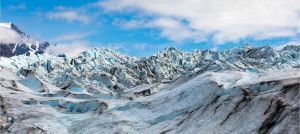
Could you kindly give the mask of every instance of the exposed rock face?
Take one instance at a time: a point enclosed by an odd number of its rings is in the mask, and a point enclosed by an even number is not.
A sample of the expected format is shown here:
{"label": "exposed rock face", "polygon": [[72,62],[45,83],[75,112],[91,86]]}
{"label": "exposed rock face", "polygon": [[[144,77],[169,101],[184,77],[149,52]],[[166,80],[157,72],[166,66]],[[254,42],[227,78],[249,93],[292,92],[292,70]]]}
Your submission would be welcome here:
{"label": "exposed rock face", "polygon": [[10,39],[6,39],[0,40],[0,57],[10,57],[18,55],[27,55],[27,56],[35,54],[40,54],[44,53],[49,44],[48,42],[44,42],[34,41],[27,35],[18,28],[12,23],[0,23],[0,30],[1,34],[7,34],[7,32],[11,33],[12,35],[10,36],[13,36],[8,38]]}
{"label": "exposed rock face", "polygon": [[288,46],[279,51],[268,47],[255,48],[248,45],[242,48],[237,48],[223,52],[205,51],[182,52],[174,48],[168,48],[149,57],[137,58],[119,54],[109,49],[92,49],[82,53],[73,58],[62,56],[53,56],[48,54],[27,56],[23,55],[8,58],[0,57],[0,133],[7,133],[135,133],[203,133],[207,134],[220,133],[270,133],[279,134],[284,133],[299,134],[299,114],[300,59],[299,46]]}
{"label": "exposed rock face", "polygon": [[5,57],[10,57],[18,55],[24,55],[29,56],[31,54],[40,54],[44,53],[46,49],[49,45],[49,43],[47,42],[41,42],[38,44],[38,48],[35,44],[33,44],[30,46],[27,44],[0,44],[0,56]]}

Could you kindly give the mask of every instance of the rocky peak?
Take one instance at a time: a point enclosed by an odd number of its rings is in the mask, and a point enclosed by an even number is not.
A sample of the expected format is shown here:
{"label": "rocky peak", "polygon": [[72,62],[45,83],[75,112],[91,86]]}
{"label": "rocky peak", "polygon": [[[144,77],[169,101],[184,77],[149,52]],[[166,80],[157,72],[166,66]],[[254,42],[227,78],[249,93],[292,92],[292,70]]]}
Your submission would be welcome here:
{"label": "rocky peak", "polygon": [[44,53],[45,49],[50,45],[48,42],[44,42],[36,41],[30,38],[30,36],[29,36],[22,31],[16,26],[12,23],[0,23],[0,33],[6,35],[1,37],[0,40],[0,58],[1,56],[6,57],[10,57],[18,55],[26,55],[28,56],[34,54],[40,54]]}
{"label": "rocky peak", "polygon": [[14,23],[8,22],[10,23],[0,23],[0,27],[3,27],[14,30],[15,31],[19,34],[27,36],[26,35],[23,31],[21,31]]}

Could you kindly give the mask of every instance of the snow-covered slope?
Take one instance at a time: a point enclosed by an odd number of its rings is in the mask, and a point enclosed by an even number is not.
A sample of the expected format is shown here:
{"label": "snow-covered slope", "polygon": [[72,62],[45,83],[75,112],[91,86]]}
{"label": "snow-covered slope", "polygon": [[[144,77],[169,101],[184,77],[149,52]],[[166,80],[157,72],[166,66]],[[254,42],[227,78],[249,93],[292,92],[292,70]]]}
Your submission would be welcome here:
{"label": "snow-covered slope", "polygon": [[0,56],[9,57],[11,57],[17,55],[27,55],[40,54],[44,52],[45,50],[49,45],[49,43],[48,42],[44,42],[36,41],[33,40],[12,23],[0,23]]}

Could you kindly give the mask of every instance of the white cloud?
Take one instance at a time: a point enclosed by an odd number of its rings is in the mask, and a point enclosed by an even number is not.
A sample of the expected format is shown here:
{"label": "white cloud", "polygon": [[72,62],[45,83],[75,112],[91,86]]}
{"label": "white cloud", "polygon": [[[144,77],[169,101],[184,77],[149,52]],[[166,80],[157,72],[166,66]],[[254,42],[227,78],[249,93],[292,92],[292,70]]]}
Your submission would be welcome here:
{"label": "white cloud", "polygon": [[147,23],[143,21],[137,20],[123,21],[125,20],[115,19],[113,23],[117,25],[119,25],[126,29],[137,28],[142,26],[146,26],[147,24]]}
{"label": "white cloud", "polygon": [[159,28],[161,31],[161,35],[175,41],[188,39],[198,41],[206,40],[211,37],[215,44],[220,44],[231,41],[238,41],[246,38],[250,38],[258,40],[265,39],[269,39],[279,37],[292,37],[300,33],[300,0],[208,0],[142,0],[107,0],[98,2],[97,5],[109,12],[127,12],[134,13],[144,17],[140,17],[136,20],[129,21],[128,24],[122,23],[128,28],[142,27],[149,28]]}
{"label": "white cloud", "polygon": [[68,56],[73,57],[77,55],[82,52],[86,51],[87,50],[92,48],[90,47],[88,42],[82,41],[72,41],[74,42],[62,43],[58,43],[58,45],[51,45],[47,50],[47,52],[55,55],[64,54],[66,54]]}
{"label": "white cloud", "polygon": [[93,33],[75,33],[75,32],[73,33],[63,34],[56,37],[52,40],[53,44],[57,44],[58,45],[53,45],[49,47],[48,52],[55,55],[64,54],[71,57],[75,56],[82,52],[92,48],[90,42],[86,41],[86,38],[92,34]]}
{"label": "white cloud", "polygon": [[15,31],[5,27],[0,27],[0,43],[8,44],[11,43],[18,43],[22,42],[22,38],[20,34],[19,34]]}
{"label": "white cloud", "polygon": [[148,45],[143,43],[141,44],[137,44],[133,45],[134,48],[138,50],[145,50],[146,49]]}
{"label": "white cloud", "polygon": [[58,20],[65,20],[69,22],[73,22],[76,21],[86,24],[90,22],[90,18],[84,11],[84,9],[79,9],[81,8],[76,9],[61,7],[56,7],[54,11],[48,13],[48,18],[53,20],[57,19]]}
{"label": "white cloud", "polygon": [[27,8],[26,4],[22,3],[21,4],[17,4],[11,5],[8,6],[8,9],[15,10],[23,10]]}
{"label": "white cloud", "polygon": [[117,51],[122,50],[128,51],[128,50],[125,46],[124,44],[120,43],[113,43],[115,44],[110,44],[102,45],[102,47],[109,48]]}
{"label": "white cloud", "polygon": [[175,19],[167,18],[158,18],[149,23],[149,26],[154,28],[157,27],[161,29],[161,34],[163,37],[167,37],[172,40],[175,41],[182,41],[189,38],[193,38],[194,40],[199,41],[201,40],[201,34],[197,31],[195,31],[185,25],[181,22]]}
{"label": "white cloud", "polygon": [[140,27],[149,28],[157,28],[161,29],[161,33],[159,34],[163,37],[166,37],[172,40],[177,42],[182,41],[188,38],[192,38],[196,41],[201,41],[202,39],[203,38],[199,38],[203,36],[199,31],[194,31],[196,30],[191,29],[185,25],[181,22],[175,19],[167,18],[157,18],[150,21],[140,20],[133,20],[127,21],[117,20],[115,23],[126,29],[138,28]]}
{"label": "white cloud", "polygon": [[57,42],[56,41],[60,42],[64,41],[68,41],[81,40],[87,37],[93,33],[70,33],[68,34],[64,34],[57,37],[53,40],[53,41]]}

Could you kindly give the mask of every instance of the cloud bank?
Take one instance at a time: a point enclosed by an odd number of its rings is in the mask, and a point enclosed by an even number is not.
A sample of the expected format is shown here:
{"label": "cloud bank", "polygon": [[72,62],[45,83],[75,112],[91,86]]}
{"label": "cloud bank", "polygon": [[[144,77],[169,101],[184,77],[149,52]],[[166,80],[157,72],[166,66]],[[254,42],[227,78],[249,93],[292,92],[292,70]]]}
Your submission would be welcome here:
{"label": "cloud bank", "polygon": [[90,22],[90,17],[85,13],[83,9],[75,9],[63,7],[56,7],[54,11],[52,11],[47,14],[49,19],[54,20],[65,20],[69,22],[74,22],[76,21],[81,23],[86,24]]}
{"label": "cloud bank", "polygon": [[82,52],[92,48],[90,45],[92,44],[86,40],[87,37],[93,33],[78,33],[74,32],[74,33],[63,34],[58,36],[53,39],[52,40],[53,44],[57,44],[49,47],[47,51],[50,53],[55,55],[64,54],[68,56],[73,57],[77,55]]}
{"label": "cloud bank", "polygon": [[126,28],[155,28],[160,29],[162,38],[163,36],[173,41],[193,40],[197,42],[204,41],[211,39],[216,44],[221,44],[227,42],[235,42],[244,39],[250,38],[256,40],[271,39],[281,37],[293,37],[300,33],[300,0],[208,0],[142,0],[107,0],[98,2],[95,5],[104,9],[108,12],[115,13],[115,12],[136,14],[136,18],[129,20],[125,20],[121,24]]}
{"label": "cloud bank", "polygon": [[87,50],[90,49],[89,44],[87,42],[81,41],[74,41],[72,42],[67,43],[63,44],[65,43],[60,43],[57,45],[51,45],[47,50],[48,53],[56,55],[63,54],[64,54],[70,57],[73,57],[77,55],[82,52]]}
{"label": "cloud bank", "polygon": [[5,44],[14,43],[18,43],[22,42],[22,38],[20,34],[19,35],[16,31],[9,29],[11,28],[1,27],[0,25],[0,45],[1,43]]}
{"label": "cloud bank", "polygon": [[15,10],[23,10],[27,8],[26,4],[24,3],[22,3],[20,4],[9,5],[8,8],[8,9]]}

